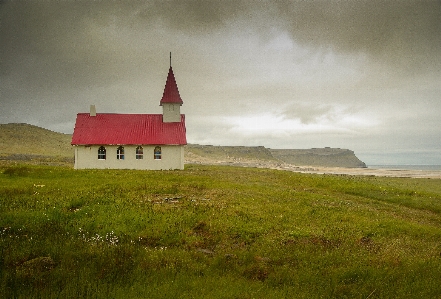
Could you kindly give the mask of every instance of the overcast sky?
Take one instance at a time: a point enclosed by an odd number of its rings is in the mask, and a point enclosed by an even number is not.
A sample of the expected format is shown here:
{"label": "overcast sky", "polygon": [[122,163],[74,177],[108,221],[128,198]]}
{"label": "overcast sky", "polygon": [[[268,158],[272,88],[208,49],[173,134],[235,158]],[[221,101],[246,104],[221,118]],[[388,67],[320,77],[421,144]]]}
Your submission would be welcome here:
{"label": "overcast sky", "polygon": [[299,1],[214,1],[148,1],[0,0],[0,123],[27,123],[64,133],[72,133],[77,112],[88,112],[90,104],[96,104],[97,112],[122,113],[161,113],[160,102],[169,67],[169,52],[172,52],[172,65],[184,106],[180,109],[186,116],[188,142],[202,144],[263,146],[271,148],[307,148],[327,146],[352,149],[360,159],[368,164],[441,164],[441,1],[374,1]]}

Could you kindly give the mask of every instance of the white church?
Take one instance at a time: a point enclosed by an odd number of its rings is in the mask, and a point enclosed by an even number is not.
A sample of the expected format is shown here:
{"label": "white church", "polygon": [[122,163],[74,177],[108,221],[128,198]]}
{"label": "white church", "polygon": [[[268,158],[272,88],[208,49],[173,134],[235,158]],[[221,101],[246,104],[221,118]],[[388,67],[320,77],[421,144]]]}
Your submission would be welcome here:
{"label": "white church", "polygon": [[92,105],[89,113],[78,113],[71,143],[75,148],[75,169],[130,169],[159,170],[184,169],[184,147],[187,143],[186,137],[185,116],[180,113],[180,108],[183,103],[178,88],[171,65],[170,66],[163,94],[160,104],[163,114],[130,114],[96,113],[96,108]]}

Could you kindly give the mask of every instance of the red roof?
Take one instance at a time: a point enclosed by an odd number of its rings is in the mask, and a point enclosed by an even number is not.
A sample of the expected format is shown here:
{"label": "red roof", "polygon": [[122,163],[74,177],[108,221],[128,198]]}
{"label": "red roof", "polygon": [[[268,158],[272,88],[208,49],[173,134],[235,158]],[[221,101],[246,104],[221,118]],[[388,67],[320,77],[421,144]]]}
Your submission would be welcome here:
{"label": "red roof", "polygon": [[170,65],[169,72],[167,77],[166,84],[164,90],[163,96],[160,102],[160,107],[164,103],[177,103],[182,105],[184,103],[183,102],[180,96],[176,81],[173,72],[172,68]]}
{"label": "red roof", "polygon": [[131,145],[183,145],[187,144],[186,138],[185,115],[181,115],[181,122],[176,122],[164,123],[162,120],[162,114],[111,114],[103,113],[92,116],[88,113],[78,113],[71,143],[73,145],[108,145],[112,144]]}

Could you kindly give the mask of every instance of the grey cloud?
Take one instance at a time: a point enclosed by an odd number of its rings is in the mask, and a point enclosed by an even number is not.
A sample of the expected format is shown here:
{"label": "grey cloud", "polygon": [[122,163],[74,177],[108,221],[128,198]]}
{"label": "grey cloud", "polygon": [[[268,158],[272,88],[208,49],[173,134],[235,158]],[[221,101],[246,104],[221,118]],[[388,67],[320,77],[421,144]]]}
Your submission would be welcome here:
{"label": "grey cloud", "polygon": [[349,1],[302,1],[298,0],[270,1],[175,1],[153,1],[141,12],[142,16],[152,21],[160,20],[172,28],[190,34],[202,34],[225,27],[229,23],[238,20],[249,21],[248,26],[257,28],[264,38],[275,27],[287,30],[296,42],[318,49],[332,49],[339,52],[363,53],[378,61],[408,71],[438,71],[441,66],[440,52],[441,46],[441,1],[423,1],[410,0],[406,1],[371,0]]}
{"label": "grey cloud", "polygon": [[315,123],[320,118],[332,118],[332,106],[328,105],[322,105],[314,104],[308,105],[301,103],[296,103],[287,108],[283,113],[283,116],[289,119],[299,119],[304,124],[308,124]]}
{"label": "grey cloud", "polygon": [[227,22],[236,18],[241,18],[249,12],[251,2],[238,0],[214,1],[197,0],[189,1],[172,0],[166,1],[159,0],[157,1],[148,1],[146,6],[139,12],[139,15],[150,22],[154,22],[161,20],[173,28],[181,31],[185,31],[191,34],[198,33],[205,33],[210,30],[217,29],[225,25]]}
{"label": "grey cloud", "polygon": [[402,68],[425,68],[429,69],[435,66],[435,71],[440,67],[441,29],[441,1],[435,1],[301,1],[283,1],[278,3],[280,10],[287,22],[289,30],[293,38],[311,46],[330,47],[339,51],[362,52]]}
{"label": "grey cloud", "polygon": [[2,41],[0,49],[3,58],[7,59],[10,52],[33,53],[43,53],[47,55],[62,56],[69,69],[76,63],[81,63],[87,72],[89,65],[95,68],[106,67],[112,59],[112,50],[120,50],[117,39],[114,44],[108,44],[93,32],[95,27],[124,27],[135,29],[145,26],[152,28],[161,24],[188,35],[206,35],[221,30],[232,22],[239,21],[260,33],[264,39],[274,27],[288,31],[296,42],[318,49],[333,49],[340,52],[363,53],[382,63],[386,62],[405,70],[414,71],[438,71],[441,66],[441,1],[375,1],[370,0],[350,1],[303,1],[297,0],[275,1],[207,1],[201,0],[185,1],[177,0],[159,1],[13,1],[0,4],[0,36]]}

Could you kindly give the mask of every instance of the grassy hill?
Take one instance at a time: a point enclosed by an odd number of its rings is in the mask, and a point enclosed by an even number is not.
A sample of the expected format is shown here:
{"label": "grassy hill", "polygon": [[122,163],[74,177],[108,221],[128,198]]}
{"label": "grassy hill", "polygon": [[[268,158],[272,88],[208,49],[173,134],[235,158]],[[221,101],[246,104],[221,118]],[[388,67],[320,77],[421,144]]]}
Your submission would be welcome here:
{"label": "grassy hill", "polygon": [[27,124],[20,124],[14,123],[12,124],[0,124],[0,159],[7,160],[50,161],[60,161],[73,162],[74,150],[70,144],[72,135],[55,132],[35,126]]}
{"label": "grassy hill", "polygon": [[[262,146],[249,147],[245,146],[218,146],[190,144],[186,146],[185,155],[186,163],[217,164],[256,165],[261,164],[270,165],[285,163],[300,166],[354,167],[352,168],[365,167],[367,166],[355,156],[354,152],[349,150],[328,148],[320,149],[291,149],[277,150],[266,148]],[[74,150],[70,144],[72,135],[59,133],[35,126],[26,124],[0,124],[0,160],[25,160],[40,163],[73,163]]]}
{"label": "grassy hill", "polygon": [[70,167],[31,165],[0,165],[0,298],[307,298],[439,298],[441,275],[441,180],[301,174],[267,169],[224,166],[189,165],[182,171],[74,170]]}

